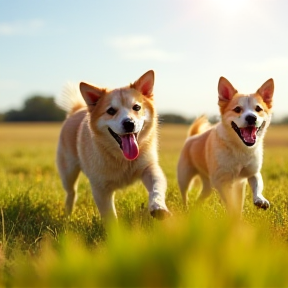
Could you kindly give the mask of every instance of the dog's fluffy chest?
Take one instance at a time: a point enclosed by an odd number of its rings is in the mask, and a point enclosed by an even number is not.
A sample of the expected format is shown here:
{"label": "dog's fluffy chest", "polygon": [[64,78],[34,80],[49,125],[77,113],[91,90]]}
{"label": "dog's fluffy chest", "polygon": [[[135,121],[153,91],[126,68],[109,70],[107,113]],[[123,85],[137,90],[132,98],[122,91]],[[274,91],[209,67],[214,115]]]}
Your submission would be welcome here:
{"label": "dog's fluffy chest", "polygon": [[240,151],[232,148],[232,149],[227,151],[227,153],[219,153],[218,156],[219,163],[219,167],[223,167],[226,171],[230,171],[231,176],[234,178],[247,178],[253,175],[261,169],[262,163],[262,153],[254,149],[248,150],[244,150]]}

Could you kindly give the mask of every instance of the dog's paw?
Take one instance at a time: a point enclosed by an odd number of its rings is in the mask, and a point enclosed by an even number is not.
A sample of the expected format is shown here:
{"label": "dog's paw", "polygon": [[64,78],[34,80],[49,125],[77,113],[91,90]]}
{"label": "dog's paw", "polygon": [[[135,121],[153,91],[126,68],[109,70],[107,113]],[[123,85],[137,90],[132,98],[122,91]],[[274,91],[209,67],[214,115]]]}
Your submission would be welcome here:
{"label": "dog's paw", "polygon": [[156,193],[155,192],[153,199],[152,196],[149,200],[149,211],[152,217],[157,218],[155,219],[161,220],[165,219],[171,216],[172,214],[169,210],[166,205],[165,200]]}
{"label": "dog's paw", "polygon": [[254,200],[254,205],[265,210],[270,207],[270,204],[268,200],[263,197],[262,198],[258,197]]}
{"label": "dog's paw", "polygon": [[172,214],[167,208],[167,210],[162,208],[158,208],[150,211],[151,216],[155,218],[155,219],[162,220],[163,220],[173,215]]}

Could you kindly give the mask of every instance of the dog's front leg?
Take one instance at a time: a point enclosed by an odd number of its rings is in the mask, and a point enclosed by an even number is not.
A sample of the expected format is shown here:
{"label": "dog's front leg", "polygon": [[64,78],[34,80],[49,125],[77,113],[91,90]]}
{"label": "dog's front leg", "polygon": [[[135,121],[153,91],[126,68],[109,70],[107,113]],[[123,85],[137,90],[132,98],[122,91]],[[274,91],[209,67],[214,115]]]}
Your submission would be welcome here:
{"label": "dog's front leg", "polygon": [[253,201],[256,206],[265,210],[268,208],[269,208],[270,204],[268,200],[262,195],[263,188],[264,186],[262,176],[260,172],[258,172],[258,173],[249,178],[248,181],[253,193]]}
{"label": "dog's front leg", "polygon": [[101,217],[105,222],[108,221],[113,221],[117,220],[117,215],[114,202],[114,192],[105,188],[101,187],[99,187],[96,185],[91,184],[92,188],[92,193],[97,206]]}
{"label": "dog's front leg", "polygon": [[149,195],[149,208],[150,214],[154,217],[158,219],[163,219],[171,215],[166,205],[165,200],[165,195],[167,187],[167,182],[162,170],[158,165],[151,165],[145,169],[142,175],[142,179],[143,183],[148,191]]}
{"label": "dog's front leg", "polygon": [[213,187],[217,190],[223,203],[227,210],[228,214],[236,219],[241,218],[242,210],[244,201],[246,181],[236,180],[238,179],[233,179],[233,175],[229,173],[226,173],[220,176],[215,173],[212,179],[212,183]]}
{"label": "dog's front leg", "polygon": [[237,219],[241,217],[241,209],[239,203],[237,203],[236,194],[234,190],[233,192],[233,183],[230,185],[226,183],[225,184],[221,183],[217,185],[215,185],[215,187],[219,194],[222,202],[226,208],[229,215],[234,217]]}

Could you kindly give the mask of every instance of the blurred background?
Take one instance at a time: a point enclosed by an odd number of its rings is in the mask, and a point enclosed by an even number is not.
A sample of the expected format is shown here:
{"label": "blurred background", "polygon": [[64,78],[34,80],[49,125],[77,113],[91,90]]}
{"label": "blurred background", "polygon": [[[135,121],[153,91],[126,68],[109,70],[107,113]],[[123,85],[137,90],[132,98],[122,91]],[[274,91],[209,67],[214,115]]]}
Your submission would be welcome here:
{"label": "blurred background", "polygon": [[26,100],[34,96],[55,97],[60,93],[63,85],[68,81],[77,82],[84,81],[92,83],[99,87],[107,87],[111,88],[124,86],[137,79],[148,70],[153,69],[155,73],[155,99],[159,114],[174,114],[189,118],[198,116],[204,113],[211,115],[218,114],[217,99],[217,84],[220,76],[226,77],[240,93],[254,93],[268,78],[274,78],[275,84],[274,119],[281,119],[288,114],[288,39],[286,30],[288,25],[288,1],[284,0],[150,0],[143,1],[133,0],[80,0],[44,0],[40,1],[32,0],[0,0],[0,113],[4,114],[13,110],[23,109]]}

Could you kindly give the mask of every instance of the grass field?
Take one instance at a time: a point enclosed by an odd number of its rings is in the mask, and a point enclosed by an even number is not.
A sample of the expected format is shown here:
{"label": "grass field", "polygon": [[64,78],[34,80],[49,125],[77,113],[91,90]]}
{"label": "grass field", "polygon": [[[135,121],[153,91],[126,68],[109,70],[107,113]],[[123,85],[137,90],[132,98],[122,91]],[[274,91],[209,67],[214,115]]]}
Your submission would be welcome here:
{"label": "grass field", "polygon": [[264,165],[262,171],[265,186],[264,193],[271,203],[271,208],[264,212],[253,206],[250,188],[247,188],[243,219],[240,223],[234,223],[228,219],[215,192],[198,210],[194,205],[197,191],[190,191],[189,212],[183,210],[176,178],[176,165],[186,134],[187,126],[162,125],[160,131],[160,162],[168,180],[167,205],[173,213],[173,217],[162,222],[152,219],[147,210],[147,193],[140,182],[116,194],[116,206],[119,218],[119,225],[105,229],[101,223],[97,209],[94,204],[87,179],[82,174],[79,187],[79,198],[74,213],[70,219],[65,218],[63,209],[65,193],[62,189],[55,165],[55,152],[61,124],[0,124],[0,287],[198,287],[288,287],[288,130],[288,126],[273,126],[269,128],[265,143]]}

